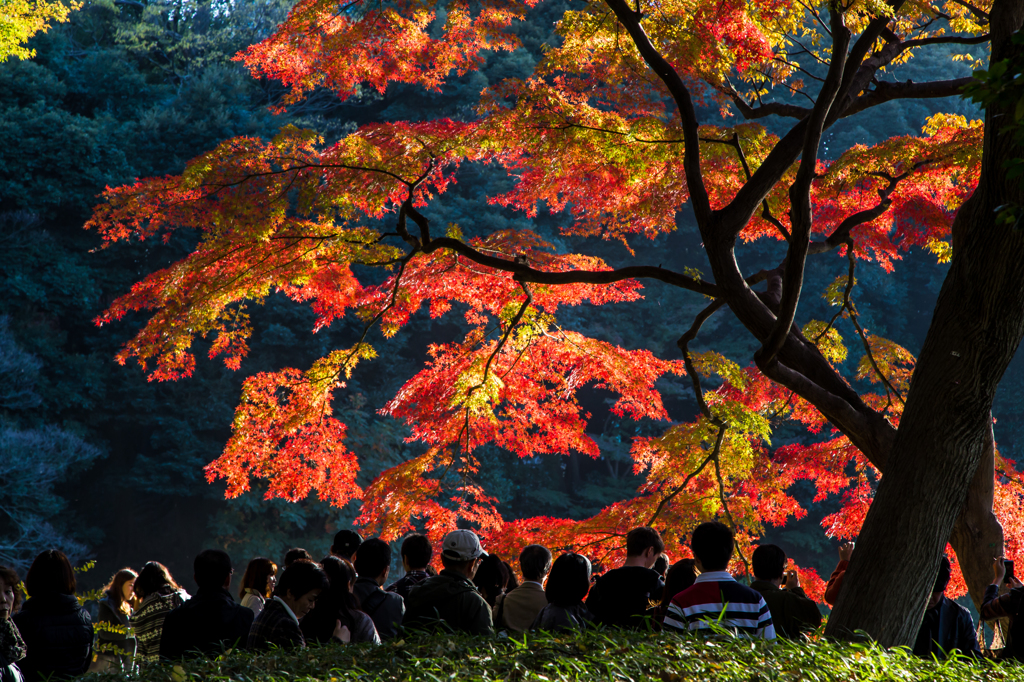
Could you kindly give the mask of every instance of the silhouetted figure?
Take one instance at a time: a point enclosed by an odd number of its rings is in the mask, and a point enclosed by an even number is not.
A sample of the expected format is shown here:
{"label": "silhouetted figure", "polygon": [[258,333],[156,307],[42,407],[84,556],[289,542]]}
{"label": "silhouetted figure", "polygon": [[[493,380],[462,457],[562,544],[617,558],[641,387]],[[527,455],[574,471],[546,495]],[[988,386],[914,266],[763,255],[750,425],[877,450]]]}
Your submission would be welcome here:
{"label": "silhouetted figure", "polygon": [[[943,555],[932,594],[927,605],[913,650],[914,655],[929,659],[934,656],[941,660],[946,658],[954,649],[965,655],[980,659],[981,655],[973,620],[969,612],[963,607],[946,597],[944,593],[951,576],[951,566],[948,558]],[[985,612],[984,601],[981,613]]]}
{"label": "silhouetted figure", "polygon": [[557,558],[551,568],[545,589],[545,597],[548,603],[537,615],[530,629],[554,632],[562,630],[584,630],[592,623],[593,617],[583,602],[591,586],[591,564],[587,558],[579,554],[567,553]]}
{"label": "silhouetted figure", "polygon": [[345,529],[336,533],[330,551],[332,555],[347,561],[351,563],[356,552],[363,541],[361,536],[353,530]]}
{"label": "silhouetted figure", "polygon": [[658,624],[662,624],[672,598],[694,584],[697,574],[694,559],[681,559],[671,566],[666,573],[665,582],[662,597],[658,605],[651,609],[651,615]]}
{"label": "silhouetted figure", "polygon": [[138,644],[136,660],[144,664],[158,661],[164,621],[166,615],[186,601],[187,596],[175,581],[165,566],[157,562],[148,562],[143,567],[135,581],[134,592],[141,603],[132,620],[134,630]]}
{"label": "silhouetted figure", "polygon": [[442,629],[465,632],[472,634],[493,634],[491,609],[472,582],[482,558],[486,556],[475,533],[468,530],[455,530],[446,535],[443,541],[441,558],[444,568],[439,575],[428,578],[411,592],[406,603],[406,611],[403,625],[415,629]]}
{"label": "silhouetted figure", "polygon": [[497,555],[488,555],[483,558],[473,579],[474,584],[489,606],[494,607],[499,596],[504,594],[508,583],[509,572],[503,561]]}
{"label": "silhouetted figure", "polygon": [[370,616],[381,639],[386,640],[393,638],[397,633],[405,612],[404,599],[396,593],[383,591],[382,586],[386,581],[390,570],[391,550],[387,543],[377,538],[371,538],[360,545],[354,564],[358,577],[355,584],[354,593],[366,614]]}
{"label": "silhouetted figure", "polygon": [[669,556],[663,552],[656,560],[652,568],[661,577],[663,581],[666,579],[668,570],[671,564]]}
{"label": "silhouetted figure", "polygon": [[[273,598],[267,601],[262,611],[255,619],[250,630],[247,643],[248,648],[256,650],[269,649],[272,645],[282,648],[306,647],[306,643],[299,622],[312,608],[320,593],[329,587],[328,578],[319,565],[311,561],[300,559],[285,568],[275,588]],[[336,637],[341,641],[341,624],[337,623]]]}
{"label": "silhouetted figure", "polygon": [[519,557],[520,568],[523,576],[523,583],[508,591],[504,596],[499,598],[493,609],[493,618],[496,629],[506,628],[518,632],[526,631],[530,628],[539,613],[548,603],[544,591],[544,582],[551,568],[552,557],[550,551],[542,545],[532,544],[524,548]]}
{"label": "silhouetted figure", "polygon": [[609,571],[597,579],[587,600],[587,606],[597,622],[605,626],[635,628],[644,627],[647,621],[646,615],[651,602],[660,600],[664,586],[662,578],[651,568],[665,549],[658,531],[647,527],[638,527],[627,533],[626,544],[627,557],[622,567]]}
{"label": "silhouetted figure", "polygon": [[135,607],[134,584],[138,574],[130,568],[123,568],[114,574],[102,592],[104,596],[98,603],[95,662],[89,667],[92,672],[109,670],[131,671],[137,644],[130,630],[130,619]]}
{"label": "silhouetted figure", "polygon": [[287,551],[285,555],[283,564],[285,568],[287,568],[297,561],[302,560],[313,562],[314,560],[311,554],[306,550],[302,548],[292,548]]}
{"label": "silhouetted figure", "polygon": [[822,618],[816,603],[808,597],[800,585],[798,576],[795,570],[786,571],[788,559],[783,549],[775,545],[768,544],[757,547],[752,556],[752,569],[756,579],[750,586],[761,594],[771,611],[773,625],[777,635],[789,639],[796,639],[803,633],[812,631],[820,625]]}
{"label": "silhouetted figure", "polygon": [[198,588],[195,596],[168,614],[164,621],[160,650],[161,658],[177,660],[185,656],[213,656],[246,643],[255,616],[250,608],[236,604],[229,591],[231,577],[233,572],[229,556],[221,550],[209,549],[200,553],[194,560],[194,579]]}
{"label": "silhouetted figure", "polygon": [[337,621],[349,629],[351,643],[369,642],[380,645],[381,641],[371,618],[360,609],[359,603],[353,592],[356,580],[356,571],[350,562],[332,556],[324,559],[322,566],[330,582],[328,589],[321,593],[311,611],[300,621],[300,627],[307,642],[327,643],[334,640],[334,631]]}
{"label": "silhouetted figure", "polygon": [[271,599],[277,580],[277,565],[269,559],[264,557],[256,557],[249,562],[242,579],[239,596],[241,605],[252,610],[255,616],[261,612],[267,599]]}
{"label": "silhouetted figure", "polygon": [[70,563],[62,551],[51,549],[39,554],[32,563],[24,582],[30,597],[13,619],[25,643],[27,653],[19,666],[26,682],[36,682],[40,680],[69,678],[84,673],[89,666],[93,639],[93,629],[89,615],[80,605],[76,596],[76,579]]}
{"label": "silhouetted figure", "polygon": [[22,674],[17,664],[26,656],[27,648],[18,628],[13,622],[12,617],[18,610],[21,598],[20,581],[16,572],[12,569],[0,565],[0,682],[19,682],[22,678]]}
{"label": "silhouetted figure", "polygon": [[412,534],[403,541],[401,548],[401,554],[405,575],[387,588],[387,591],[397,593],[404,599],[408,597],[411,590],[429,577],[428,569],[432,556],[432,548],[427,537],[420,534]]}

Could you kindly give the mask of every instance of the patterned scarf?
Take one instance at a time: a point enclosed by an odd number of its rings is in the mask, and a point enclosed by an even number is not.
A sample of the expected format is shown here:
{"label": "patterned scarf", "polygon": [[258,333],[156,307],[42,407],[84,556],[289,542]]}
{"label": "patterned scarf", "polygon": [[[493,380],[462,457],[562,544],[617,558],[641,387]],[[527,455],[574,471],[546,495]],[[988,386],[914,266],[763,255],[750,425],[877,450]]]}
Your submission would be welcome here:
{"label": "patterned scarf", "polygon": [[26,645],[17,627],[9,617],[0,622],[0,657],[6,660],[8,664],[14,663],[24,658],[26,654]]}

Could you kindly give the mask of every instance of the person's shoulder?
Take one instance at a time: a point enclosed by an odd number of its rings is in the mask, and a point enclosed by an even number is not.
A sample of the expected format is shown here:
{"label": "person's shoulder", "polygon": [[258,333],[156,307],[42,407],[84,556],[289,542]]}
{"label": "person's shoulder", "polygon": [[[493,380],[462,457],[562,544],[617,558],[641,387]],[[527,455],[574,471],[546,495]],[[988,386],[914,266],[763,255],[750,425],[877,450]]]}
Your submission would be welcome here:
{"label": "person's shoulder", "polygon": [[724,597],[730,600],[737,600],[738,597],[743,597],[745,601],[756,603],[764,602],[764,597],[761,592],[751,587],[737,581],[730,581],[724,580],[717,583]]}

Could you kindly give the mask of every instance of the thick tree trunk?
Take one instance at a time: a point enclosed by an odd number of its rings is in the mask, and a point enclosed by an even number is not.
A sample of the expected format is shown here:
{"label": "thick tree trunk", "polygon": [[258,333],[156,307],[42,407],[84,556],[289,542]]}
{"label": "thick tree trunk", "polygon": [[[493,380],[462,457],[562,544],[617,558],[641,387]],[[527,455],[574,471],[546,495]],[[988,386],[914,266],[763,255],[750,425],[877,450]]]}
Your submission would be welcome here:
{"label": "thick tree trunk", "polygon": [[[940,553],[951,538],[965,550],[957,556],[970,569],[972,583],[985,580],[981,568],[1003,549],[984,545],[995,529],[985,515],[985,488],[980,477],[991,476],[991,408],[996,388],[1024,333],[1024,233],[996,223],[996,208],[1011,201],[1023,203],[1018,183],[1005,178],[1004,160],[1024,153],[999,132],[1008,119],[999,111],[988,111],[981,178],[974,194],[957,215],[953,228],[953,260],[938,299],[932,321],[913,376],[904,414],[883,476],[865,522],[838,600],[825,634],[846,637],[861,629],[885,646],[913,644],[935,578]],[[1010,35],[1024,20],[1024,0],[996,0],[991,16],[993,61],[1005,57]]]}

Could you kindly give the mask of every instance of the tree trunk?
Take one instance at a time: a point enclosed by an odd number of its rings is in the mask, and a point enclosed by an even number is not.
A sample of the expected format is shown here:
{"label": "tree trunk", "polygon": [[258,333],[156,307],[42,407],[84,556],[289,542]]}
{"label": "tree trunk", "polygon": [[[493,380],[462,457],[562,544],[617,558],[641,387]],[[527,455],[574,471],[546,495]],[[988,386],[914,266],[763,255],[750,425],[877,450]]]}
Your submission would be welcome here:
{"label": "tree trunk", "polygon": [[[848,637],[860,629],[885,646],[913,645],[936,574],[940,553],[951,538],[963,548],[980,541],[971,552],[957,553],[976,583],[985,579],[981,568],[1003,549],[987,547],[984,539],[994,531],[986,517],[984,476],[991,476],[991,408],[997,385],[1024,335],[1024,233],[996,223],[996,208],[1010,202],[1023,203],[1018,180],[1007,181],[1003,161],[1024,155],[1000,130],[1011,117],[995,109],[987,112],[981,177],[975,193],[959,212],[953,226],[953,260],[938,299],[932,321],[912,379],[907,402],[885,472],[868,513],[840,595],[825,632],[830,636]],[[996,0],[991,14],[993,62],[1005,57],[1010,48],[1009,35],[1023,24],[1024,0]]]}

